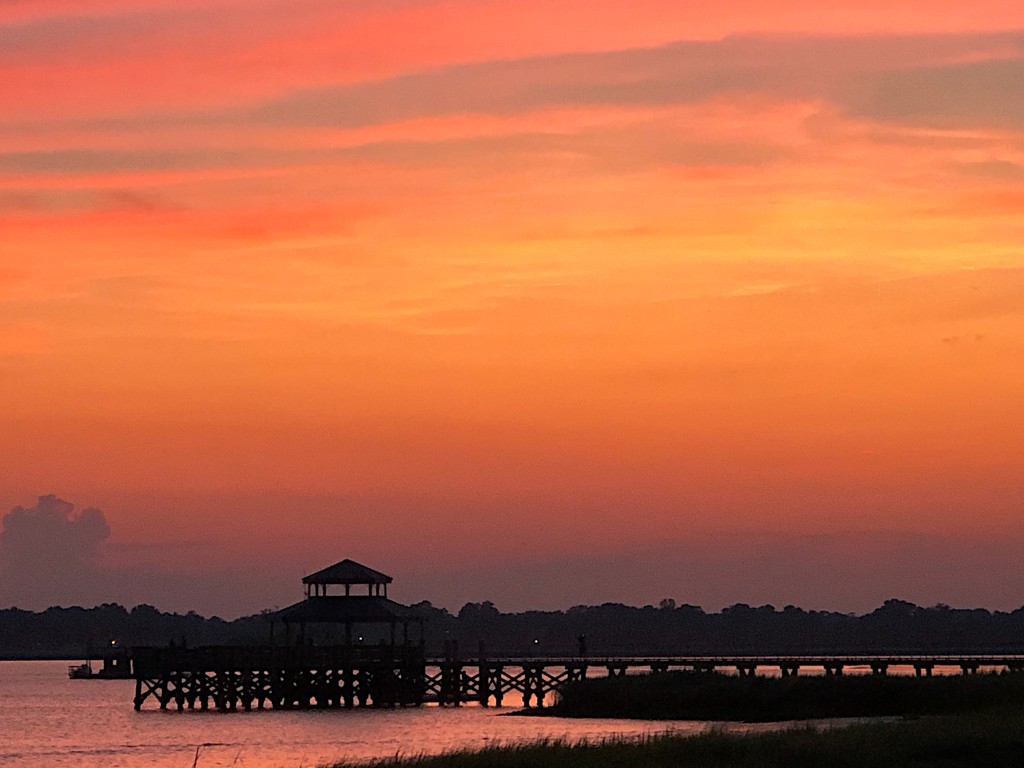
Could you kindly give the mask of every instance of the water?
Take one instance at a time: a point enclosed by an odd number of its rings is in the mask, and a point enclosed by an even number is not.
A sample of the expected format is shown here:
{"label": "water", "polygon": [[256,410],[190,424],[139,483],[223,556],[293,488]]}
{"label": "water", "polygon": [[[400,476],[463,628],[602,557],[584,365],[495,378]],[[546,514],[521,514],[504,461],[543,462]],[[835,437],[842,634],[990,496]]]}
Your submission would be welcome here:
{"label": "water", "polygon": [[[134,680],[68,680],[66,662],[0,662],[0,767],[11,768],[190,768],[195,761],[198,768],[309,768],[343,759],[358,760],[426,753],[545,739],[596,740],[615,737],[636,738],[667,732],[693,734],[712,728],[742,732],[780,728],[786,724],[714,724],[696,721],[654,722],[622,720],[503,717],[515,708],[486,709],[475,706],[391,710],[271,711],[223,713],[162,711],[155,709],[133,711]],[[958,667],[936,667],[935,674],[956,674]],[[892,668],[891,674],[913,674],[913,668]],[[777,674],[777,669],[763,668],[758,674]],[[850,721],[821,721],[822,727]],[[870,673],[868,668],[847,671]]]}
{"label": "water", "polygon": [[191,768],[199,746],[198,768],[307,768],[341,759],[361,760],[403,754],[436,753],[455,748],[534,740],[542,738],[598,739],[616,736],[637,737],[669,731],[695,733],[706,729],[706,722],[656,723],[622,720],[561,720],[502,716],[503,710],[466,706],[459,708],[428,707],[388,711],[267,711],[244,713],[133,711],[134,682],[130,680],[68,680],[66,662],[0,662],[0,766],[15,768]]}

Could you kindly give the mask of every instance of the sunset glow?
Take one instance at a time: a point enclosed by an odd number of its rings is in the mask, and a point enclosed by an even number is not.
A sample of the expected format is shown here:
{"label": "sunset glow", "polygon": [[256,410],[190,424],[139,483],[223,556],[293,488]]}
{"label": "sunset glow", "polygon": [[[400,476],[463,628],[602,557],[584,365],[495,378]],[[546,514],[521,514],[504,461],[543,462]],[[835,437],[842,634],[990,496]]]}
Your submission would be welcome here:
{"label": "sunset glow", "polygon": [[[49,493],[103,511],[112,532],[95,567],[207,578],[211,593],[198,598],[175,585],[106,597],[237,613],[288,601],[296,575],[349,555],[399,576],[406,601],[494,600],[508,609],[605,600],[583,584],[501,590],[500,571],[590,557],[625,563],[645,552],[665,567],[607,600],[770,601],[862,610],[901,590],[872,576],[892,556],[874,540],[1024,541],[1024,254],[1024,5],[1019,0],[696,3],[598,0],[16,0],[0,3],[0,410],[4,435],[0,513]],[[801,583],[738,578],[726,592],[685,578],[679,560],[727,546],[729,561],[823,535],[841,567]],[[924,555],[901,597],[1020,606],[1024,586],[991,591],[947,580],[948,555]],[[1007,561],[980,553],[996,578]],[[235,584],[254,585],[232,604]]]}

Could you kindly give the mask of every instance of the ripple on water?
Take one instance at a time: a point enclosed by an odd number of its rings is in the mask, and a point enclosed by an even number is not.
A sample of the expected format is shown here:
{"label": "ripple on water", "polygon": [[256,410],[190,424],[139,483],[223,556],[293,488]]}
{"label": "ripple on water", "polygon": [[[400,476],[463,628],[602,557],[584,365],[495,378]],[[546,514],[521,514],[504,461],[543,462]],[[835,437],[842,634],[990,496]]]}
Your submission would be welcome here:
{"label": "ripple on water", "polygon": [[[699,733],[712,725],[704,722],[652,722],[621,720],[579,720],[503,717],[509,711],[476,707],[340,711],[189,712],[133,711],[134,682],[129,680],[95,681],[69,681],[65,662],[0,662],[0,723],[4,724],[0,765],[9,768],[191,768],[199,747],[199,768],[304,768],[341,759],[362,760],[534,741],[539,739],[594,740],[618,737],[639,738],[664,733]],[[730,730],[749,730],[779,727],[734,725],[724,726]]]}

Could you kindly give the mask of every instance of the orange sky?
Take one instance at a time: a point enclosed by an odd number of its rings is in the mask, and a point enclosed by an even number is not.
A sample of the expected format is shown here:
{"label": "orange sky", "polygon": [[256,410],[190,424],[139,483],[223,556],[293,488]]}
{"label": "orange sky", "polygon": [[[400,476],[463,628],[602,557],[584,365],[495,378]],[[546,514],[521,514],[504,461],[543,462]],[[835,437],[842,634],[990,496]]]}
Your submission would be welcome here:
{"label": "orange sky", "polygon": [[[740,1],[718,4],[647,0],[9,0],[0,6],[0,512],[49,493],[104,511],[112,535],[89,566],[245,580],[252,561],[271,563],[246,596],[198,598],[170,587],[148,601],[236,613],[291,599],[295,576],[350,555],[411,582],[426,574],[463,573],[459,588],[407,586],[400,599],[494,600],[504,608],[602,601],[584,585],[515,591],[492,573],[572,558],[700,551],[710,558],[725,539],[740,537],[777,552],[776,537],[831,536],[851,571],[774,588],[754,573],[717,592],[668,566],[642,589],[613,596],[630,602],[767,600],[861,610],[889,597],[951,602],[948,559],[921,560],[911,591],[869,578],[876,561],[859,558],[864,535],[1024,538],[1024,6],[1017,0]],[[963,601],[1022,604],[1024,587],[990,596],[982,583]]]}

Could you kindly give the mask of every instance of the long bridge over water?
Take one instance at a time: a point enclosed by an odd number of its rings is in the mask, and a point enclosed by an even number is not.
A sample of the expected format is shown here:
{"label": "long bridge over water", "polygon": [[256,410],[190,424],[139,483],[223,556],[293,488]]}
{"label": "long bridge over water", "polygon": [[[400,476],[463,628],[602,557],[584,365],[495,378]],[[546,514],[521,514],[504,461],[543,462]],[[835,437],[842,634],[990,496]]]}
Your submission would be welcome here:
{"label": "long bridge over water", "polygon": [[413,707],[429,703],[457,706],[466,703],[502,706],[506,699],[519,694],[525,707],[544,706],[545,700],[564,685],[587,678],[683,670],[737,674],[745,676],[815,674],[840,675],[848,673],[886,675],[896,667],[920,676],[931,676],[938,667],[973,675],[980,670],[1024,671],[1024,655],[724,656],[598,657],[507,657],[464,661],[450,658],[425,658],[413,648],[403,650],[385,646],[367,648],[302,646],[286,647],[133,648],[136,710],[152,699],[160,708],[236,710],[273,709],[318,709],[368,707]]}

